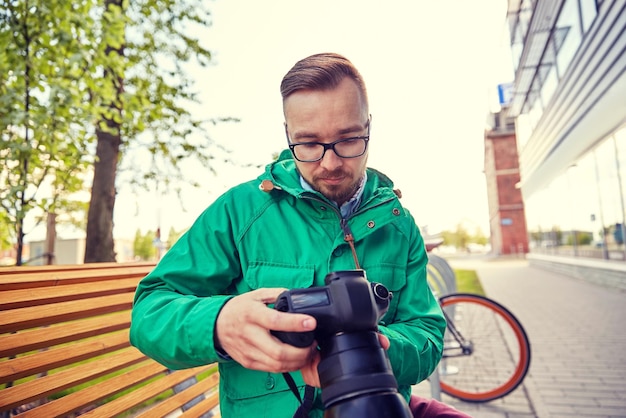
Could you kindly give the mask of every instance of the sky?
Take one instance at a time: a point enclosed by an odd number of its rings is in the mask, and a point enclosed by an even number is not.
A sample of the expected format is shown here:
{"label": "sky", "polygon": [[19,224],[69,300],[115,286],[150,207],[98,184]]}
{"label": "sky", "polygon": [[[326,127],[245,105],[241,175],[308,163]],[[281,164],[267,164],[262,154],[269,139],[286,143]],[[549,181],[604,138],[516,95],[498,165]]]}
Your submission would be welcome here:
{"label": "sky", "polygon": [[231,158],[243,165],[252,164],[251,168],[230,165],[216,166],[217,175],[201,167],[190,170],[203,187],[199,189],[184,189],[182,206],[176,196],[152,192],[140,199],[122,188],[116,203],[114,235],[132,237],[138,227],[145,232],[159,224],[165,235],[172,226],[178,230],[188,227],[204,208],[230,187],[256,177],[276,152],[285,148],[282,108],[279,86],[282,78],[296,61],[314,53],[337,52],[351,60],[361,72],[367,85],[372,117],[370,149],[368,165],[387,174],[403,194],[402,203],[412,212],[418,224],[432,233],[453,229],[460,223],[489,234],[484,160],[483,135],[487,113],[495,107],[497,84],[512,81],[504,34],[507,2],[500,0],[441,0],[437,1],[399,0],[385,2],[365,0],[275,0],[267,2],[243,0],[215,0],[209,2],[213,23],[201,40],[213,53],[213,66],[197,71],[197,88],[201,92],[202,104],[199,110],[204,117],[233,116],[241,119],[240,123],[227,123],[213,128],[209,133],[214,140],[231,151]]}
{"label": "sky", "polygon": [[506,0],[396,0],[385,2],[366,0],[278,0],[266,1],[234,0],[212,0],[208,3],[213,24],[200,38],[213,53],[213,65],[193,72],[202,103],[197,110],[204,117],[232,116],[242,120],[238,123],[227,123],[212,127],[209,133],[215,142],[230,150],[230,157],[240,165],[225,164],[215,166],[216,174],[189,161],[187,172],[203,186],[197,190],[184,186],[181,203],[176,195],[153,191],[139,196],[120,183],[114,217],[114,237],[132,239],[139,228],[144,233],[159,226],[165,236],[171,227],[178,230],[188,228],[203,209],[230,187],[256,177],[275,154],[285,148],[280,81],[295,62],[316,52],[337,52],[351,60],[360,71],[367,85],[372,123],[368,165],[388,175],[402,192],[402,202],[413,214],[419,226],[433,233],[453,229],[460,223],[489,235],[486,182],[483,172],[483,135],[487,113],[495,108],[497,84],[511,81],[510,60],[505,40]]}

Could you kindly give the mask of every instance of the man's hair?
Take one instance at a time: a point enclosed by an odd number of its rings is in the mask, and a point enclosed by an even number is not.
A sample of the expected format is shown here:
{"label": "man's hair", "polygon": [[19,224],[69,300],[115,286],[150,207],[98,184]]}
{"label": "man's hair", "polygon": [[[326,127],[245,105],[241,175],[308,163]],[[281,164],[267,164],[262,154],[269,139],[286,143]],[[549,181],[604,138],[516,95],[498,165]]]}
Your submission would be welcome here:
{"label": "man's hair", "polygon": [[341,81],[347,76],[357,84],[365,104],[368,105],[368,101],[366,87],[361,75],[354,65],[347,58],[335,53],[321,53],[312,55],[297,62],[287,73],[282,80],[280,88],[283,101],[292,94],[302,89],[319,90],[332,89],[338,86]]}

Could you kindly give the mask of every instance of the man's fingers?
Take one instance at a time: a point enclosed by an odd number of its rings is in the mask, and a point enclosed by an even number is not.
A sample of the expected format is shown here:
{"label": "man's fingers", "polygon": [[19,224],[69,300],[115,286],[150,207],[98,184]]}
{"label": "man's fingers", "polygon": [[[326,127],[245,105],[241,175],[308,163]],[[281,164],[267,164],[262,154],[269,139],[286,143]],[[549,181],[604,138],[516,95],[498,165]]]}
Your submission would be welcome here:
{"label": "man's fingers", "polygon": [[[271,309],[269,309],[260,313],[256,311],[248,313],[252,320],[256,319],[260,324],[270,330],[282,331],[303,332],[314,330],[316,326],[316,322],[314,318],[308,315],[281,312]],[[262,302],[266,304],[274,303],[279,295],[287,289],[277,288],[260,288],[244,295],[254,300]]]}
{"label": "man's fingers", "polygon": [[286,288],[262,288],[250,292],[244,295],[246,295],[255,300],[262,302],[266,304],[274,303],[278,297],[281,293],[287,290]]}
{"label": "man's fingers", "polygon": [[283,312],[272,310],[267,317],[268,322],[264,324],[271,330],[280,331],[303,332],[315,330],[316,325],[316,321],[314,317],[308,315]]}

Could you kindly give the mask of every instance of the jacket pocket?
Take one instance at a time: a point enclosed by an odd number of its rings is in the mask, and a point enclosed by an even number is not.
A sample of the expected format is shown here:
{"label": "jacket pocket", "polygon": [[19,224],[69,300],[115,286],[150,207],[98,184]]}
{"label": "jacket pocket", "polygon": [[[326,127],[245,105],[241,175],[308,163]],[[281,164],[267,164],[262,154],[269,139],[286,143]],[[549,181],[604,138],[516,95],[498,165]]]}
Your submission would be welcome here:
{"label": "jacket pocket", "polygon": [[[375,282],[383,284],[392,293],[401,291],[406,285],[406,268],[407,267],[395,264],[377,264],[379,265],[365,266],[364,268],[367,278],[370,282]],[[387,313],[384,316],[381,322],[384,323],[391,323],[396,314],[396,312],[399,301],[399,297],[392,297]]]}
{"label": "jacket pocket", "polygon": [[[291,391],[284,378],[281,374],[270,373],[246,369],[234,362],[220,363],[221,397],[221,407],[225,416],[242,417],[292,417],[298,406],[297,398]],[[299,372],[290,373],[299,388],[304,384]]]}
{"label": "jacket pocket", "polygon": [[314,266],[301,265],[294,265],[260,262],[251,262],[244,277],[246,283],[251,289],[268,288],[286,288],[290,289],[311,287],[314,282],[314,275],[315,273]]}

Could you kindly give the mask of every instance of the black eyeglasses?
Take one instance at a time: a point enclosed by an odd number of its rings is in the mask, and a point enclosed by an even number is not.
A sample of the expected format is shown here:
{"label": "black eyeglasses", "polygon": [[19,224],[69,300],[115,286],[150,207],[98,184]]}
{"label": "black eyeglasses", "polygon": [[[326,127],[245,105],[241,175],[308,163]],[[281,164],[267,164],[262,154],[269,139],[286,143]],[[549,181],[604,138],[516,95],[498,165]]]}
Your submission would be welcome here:
{"label": "black eyeglasses", "polygon": [[299,162],[314,162],[322,160],[327,150],[332,149],[336,155],[342,158],[355,158],[361,156],[366,152],[369,140],[370,124],[368,119],[367,126],[368,133],[364,136],[358,136],[341,139],[328,144],[315,142],[291,143],[287,134],[288,145],[294,156]]}

